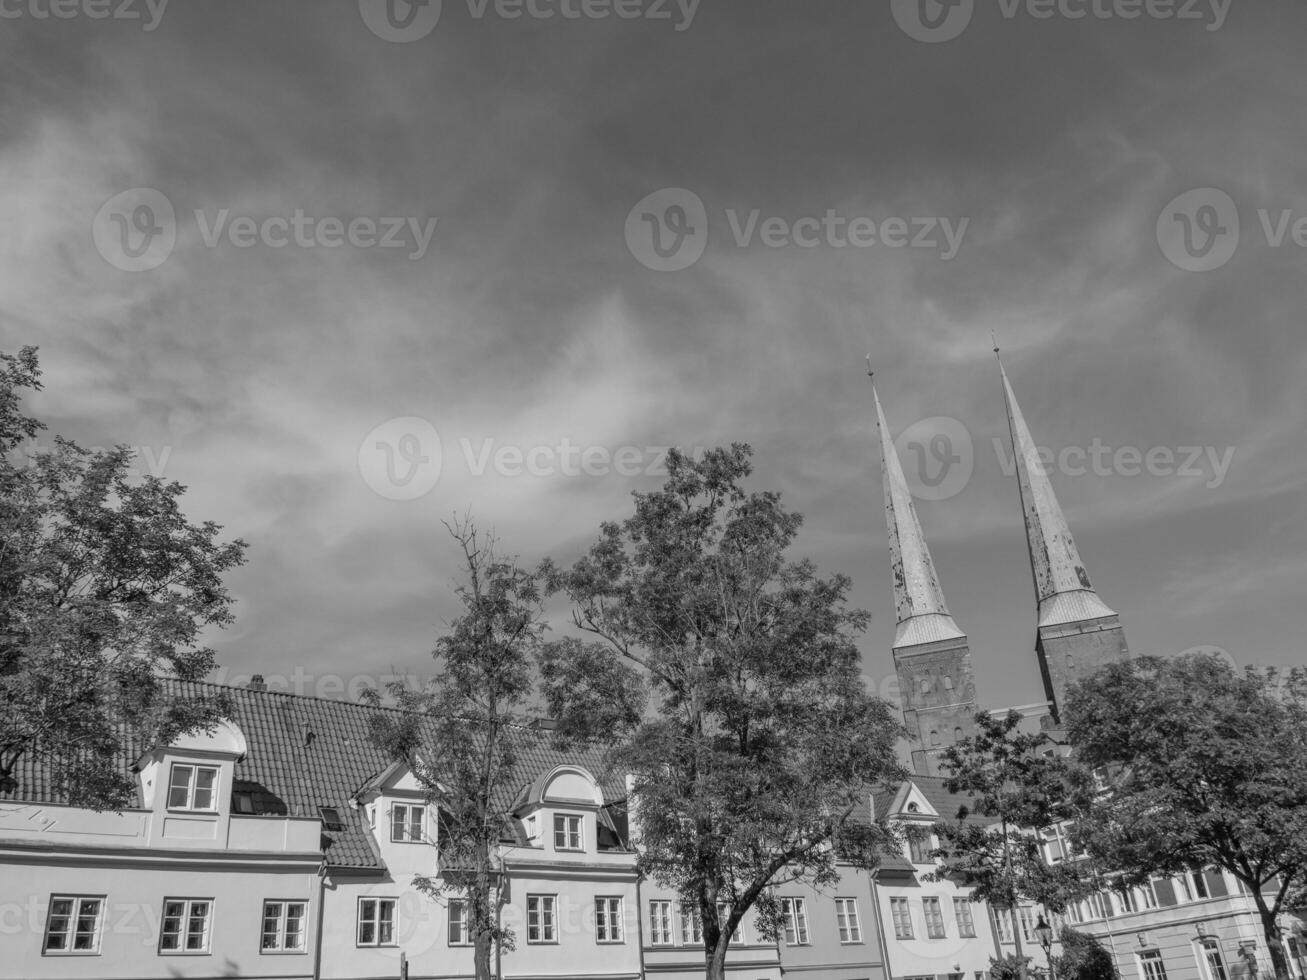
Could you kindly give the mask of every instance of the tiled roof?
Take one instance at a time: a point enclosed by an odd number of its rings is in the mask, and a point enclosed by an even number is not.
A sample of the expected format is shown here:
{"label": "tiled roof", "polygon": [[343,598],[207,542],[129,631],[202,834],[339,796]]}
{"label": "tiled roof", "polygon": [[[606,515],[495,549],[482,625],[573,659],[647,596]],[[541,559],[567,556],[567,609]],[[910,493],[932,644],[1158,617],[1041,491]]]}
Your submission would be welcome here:
{"label": "tiled roof", "polygon": [[[233,719],[249,743],[247,757],[235,765],[233,793],[250,792],[255,813],[315,817],[322,806],[336,808],[344,829],[322,832],[322,847],[331,866],[345,868],[381,868],[371,833],[363,825],[364,811],[348,806],[350,798],[392,762],[371,742],[368,719],[391,709],[264,690],[179,681],[174,689],[183,698],[228,694],[233,704]],[[563,753],[549,744],[547,734],[530,728],[514,728],[520,780],[526,784],[563,762],[584,766],[598,778],[607,803],[625,798],[623,779],[607,773],[599,751],[580,748]],[[25,755],[18,766],[16,790],[0,794],[0,799],[53,803],[65,802],[55,788],[48,767]],[[121,763],[125,771],[149,748],[139,733],[123,730]]]}

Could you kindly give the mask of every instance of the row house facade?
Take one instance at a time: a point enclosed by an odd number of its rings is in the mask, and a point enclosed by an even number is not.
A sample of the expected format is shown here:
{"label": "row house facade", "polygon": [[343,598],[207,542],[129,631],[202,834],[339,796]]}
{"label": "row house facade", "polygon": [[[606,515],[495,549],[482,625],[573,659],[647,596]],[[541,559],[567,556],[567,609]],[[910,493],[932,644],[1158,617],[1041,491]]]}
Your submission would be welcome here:
{"label": "row house facade", "polygon": [[[435,873],[439,817],[409,768],[386,760],[369,738],[369,717],[385,709],[251,688],[181,685],[184,695],[227,693],[235,710],[211,734],[185,737],[168,746],[143,746],[123,732],[123,765],[135,774],[136,804],[116,814],[67,806],[48,775],[29,760],[0,806],[0,979],[29,980],[139,980],[230,977],[341,980],[453,980],[474,975],[465,904],[453,894],[427,894],[413,880]],[[517,746],[521,775],[500,847],[502,920],[515,934],[514,948],[495,952],[492,967],[503,980],[690,978],[703,976],[704,954],[698,917],[658,883],[637,876],[622,780],[606,776],[598,754],[581,750],[560,754],[542,732],[523,728]],[[842,865],[838,884],[820,891],[797,884],[779,888],[788,921],[779,942],[766,939],[751,920],[742,925],[730,952],[729,973],[744,980],[778,980],[789,975],[824,980],[888,980],[874,882],[865,870]]]}

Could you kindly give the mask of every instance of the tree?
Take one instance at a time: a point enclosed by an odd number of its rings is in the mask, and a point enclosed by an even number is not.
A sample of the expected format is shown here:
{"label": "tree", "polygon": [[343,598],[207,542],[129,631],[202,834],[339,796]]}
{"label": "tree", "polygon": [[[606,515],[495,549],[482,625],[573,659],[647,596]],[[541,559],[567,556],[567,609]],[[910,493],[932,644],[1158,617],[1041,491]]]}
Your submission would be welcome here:
{"label": "tree", "polygon": [[1120,980],[1120,975],[1111,952],[1094,936],[1064,926],[1059,936],[1063,952],[1062,956],[1054,958],[1055,973],[1059,980]]}
{"label": "tree", "polygon": [[976,733],[948,747],[941,757],[948,792],[966,794],[974,802],[957,813],[956,820],[935,826],[940,845],[934,853],[944,861],[944,870],[935,877],[953,877],[972,889],[972,898],[1008,912],[1017,949],[1010,965],[1024,978],[1028,958],[1023,955],[1017,909],[1024,899],[1059,913],[1087,889],[1076,866],[1070,863],[1049,864],[1044,858],[1038,831],[1068,819],[1068,785],[1073,776],[1070,763],[1060,757],[1044,755],[1050,744],[1045,734],[1022,732],[1020,715],[1014,710],[999,719],[983,711],[975,716]]}
{"label": "tree", "polygon": [[1250,671],[1241,675],[1216,656],[1196,654],[1173,659],[1146,657],[1110,664],[1073,686],[1065,708],[1069,735],[1080,761],[1110,775],[1110,786],[1080,822],[1079,837],[1107,865],[1121,870],[1125,884],[1142,884],[1152,875],[1175,874],[1213,866],[1229,872],[1247,887],[1258,911],[1277,977],[1289,976],[1277,916],[1296,904],[1307,873],[1307,700],[1300,672],[1279,692],[1272,678]]}
{"label": "tree", "polygon": [[[480,534],[468,518],[446,526],[462,550],[465,579],[456,590],[463,612],[438,641],[434,654],[440,671],[425,689],[417,692],[398,681],[387,687],[402,713],[379,715],[372,720],[373,739],[391,757],[407,764],[438,811],[437,874],[416,877],[413,885],[429,897],[458,896],[466,902],[477,980],[490,980],[492,950],[513,948],[513,934],[499,922],[505,892],[500,888],[499,843],[512,815],[514,795],[520,785],[517,746],[524,709],[533,690],[533,664],[544,628],[539,590],[533,576],[511,561],[496,557],[494,538]],[[378,705],[380,696],[371,691],[366,700]]]}
{"label": "tree", "polygon": [[749,446],[710,450],[698,462],[673,450],[663,488],[634,495],[635,513],[622,523],[604,523],[597,542],[568,570],[545,562],[547,588],[572,600],[575,624],[598,641],[547,644],[542,661],[543,692],[564,738],[608,743],[614,764],[632,775],[631,808],[643,872],[672,888],[702,917],[706,974],[712,980],[723,978],[731,934],[752,909],[766,935],[775,936],[780,917],[773,887],[801,879],[821,886],[836,881],[841,858],[871,868],[890,833],[869,819],[871,786],[904,777],[893,752],[901,729],[889,704],[865,693],[854,636],[866,626],[867,613],[845,608],[849,581],[842,576],[819,578],[811,562],[786,560],[802,518],[784,508],[777,493],[744,491],[740,483],[751,474]]}
{"label": "tree", "polygon": [[172,680],[201,680],[214,666],[214,651],[199,644],[202,629],[230,624],[232,601],[221,580],[224,573],[243,562],[244,541],[220,542],[217,523],[190,524],[178,505],[186,487],[149,476],[136,483],[129,476],[132,454],[126,446],[94,453],[56,435],[51,449],[27,458],[24,448],[45,426],[21,410],[21,394],[42,389],[36,349],[27,347],[15,355],[0,352],[0,699],[0,791],[17,789],[16,769],[23,756],[46,769],[70,803],[102,809],[122,809],[134,800],[134,787],[120,756],[124,728],[159,742],[209,727],[230,712],[223,697],[182,695]]}

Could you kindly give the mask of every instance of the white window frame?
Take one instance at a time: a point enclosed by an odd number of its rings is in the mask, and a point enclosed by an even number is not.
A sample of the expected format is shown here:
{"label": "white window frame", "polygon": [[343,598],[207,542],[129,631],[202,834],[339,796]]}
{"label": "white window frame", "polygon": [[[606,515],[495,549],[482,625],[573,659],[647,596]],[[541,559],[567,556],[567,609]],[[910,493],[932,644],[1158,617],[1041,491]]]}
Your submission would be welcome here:
{"label": "white window frame", "polygon": [[[166,800],[167,810],[181,812],[214,813],[218,812],[219,790],[221,779],[221,767],[196,763],[173,762],[170,769]],[[202,772],[212,773],[212,784],[209,790],[210,796],[210,806],[197,806],[199,774]],[[173,790],[179,787],[177,777],[182,770],[189,772],[185,782],[186,798],[182,804],[173,804]]]}
{"label": "white window frame", "polygon": [[[212,897],[207,898],[170,896],[163,899],[160,923],[158,955],[207,955],[211,953],[214,901]],[[192,925],[196,918],[196,906],[204,906],[204,914],[200,920],[203,924],[202,933],[203,946],[194,948],[188,945],[193,934]],[[164,926],[170,920],[178,920],[179,929],[173,934],[166,932]],[[183,907],[180,916],[168,915],[168,907],[179,903]],[[165,947],[165,940],[174,934],[179,944],[176,948]]]}
{"label": "white window frame", "polygon": [[470,920],[469,916],[470,904],[467,899],[457,898],[452,898],[448,900],[447,917],[447,944],[452,947],[458,947],[469,946],[473,944],[470,928]]}
{"label": "white window frame", "polygon": [[701,918],[697,911],[691,906],[683,903],[680,907],[681,931],[683,945],[700,946],[704,944]]}
{"label": "white window frame", "polygon": [[561,813],[554,813],[554,851],[579,852],[584,850],[584,818],[581,814]]}
{"label": "white window frame", "polygon": [[[292,954],[305,954],[307,950],[308,901],[301,899],[268,899],[263,902],[263,915],[261,919],[260,953],[269,955]],[[300,906],[299,923],[299,946],[287,946],[288,925],[292,918],[289,910],[294,906]],[[275,930],[270,933],[267,928],[269,919],[273,917],[269,910],[273,906],[278,907],[275,914],[276,922]],[[275,943],[271,947],[265,944],[270,935]]]}
{"label": "white window frame", "polygon": [[[1226,965],[1219,940],[1210,937],[1201,939],[1195,941],[1195,950],[1200,968],[1200,975],[1206,980],[1229,980],[1229,969]],[[1215,965],[1219,968],[1219,973],[1213,967],[1213,953],[1216,961]]]}
{"label": "white window frame", "polygon": [[391,807],[390,816],[390,841],[397,843],[424,843],[426,838],[427,807],[425,803],[394,802]]}
{"label": "white window frame", "polygon": [[[42,954],[54,956],[87,956],[100,955],[106,895],[74,895],[57,893],[50,896],[42,944]],[[76,948],[78,934],[86,934],[78,926],[85,915],[84,906],[95,902],[94,923],[90,947]],[[65,928],[58,931],[65,944],[63,948],[52,947],[50,940],[55,933],[52,929],[56,916],[54,910],[56,902],[71,902],[67,916],[60,914],[57,918],[64,920]]]}
{"label": "white window frame", "polygon": [[781,899],[784,922],[784,942],[790,946],[803,946],[810,945],[806,909],[806,900],[801,897],[786,897]]}
{"label": "white window frame", "polygon": [[913,925],[909,900],[905,897],[890,897],[891,917],[895,933],[895,939],[900,940],[909,940],[914,939]]}
{"label": "white window frame", "polygon": [[621,944],[625,942],[624,933],[624,902],[622,896],[596,896],[594,901],[595,917],[595,938],[597,944],[606,945]]}
{"label": "white window frame", "polygon": [[527,943],[531,945],[549,945],[558,943],[557,918],[557,894],[528,894],[526,898],[527,918]]}
{"label": "white window frame", "polygon": [[[746,933],[743,918],[731,935],[731,943],[738,945],[747,945]],[[718,920],[720,925],[724,927],[728,917],[730,909],[729,903],[723,902],[717,903]]]}
{"label": "white window frame", "polygon": [[946,928],[942,911],[942,904],[938,896],[923,896],[922,901],[924,921],[926,926],[926,938],[931,939],[942,939],[947,938]]}
{"label": "white window frame", "polygon": [[650,945],[657,946],[669,946],[674,945],[675,922],[672,909],[672,902],[668,900],[651,900],[649,904],[650,938]]}
{"label": "white window frame", "polygon": [[856,897],[835,897],[837,920],[841,945],[848,945],[859,944],[863,942]]}
{"label": "white window frame", "polygon": [[1142,980],[1168,980],[1168,976],[1163,958],[1160,950],[1153,949],[1138,953],[1137,958],[1139,966],[1139,973]]}
{"label": "white window frame", "polygon": [[[399,907],[398,898],[386,896],[360,896],[357,903],[355,945],[359,948],[383,948],[397,946]],[[390,934],[388,940],[382,941],[382,926],[385,921],[381,910],[387,906],[391,909],[389,921]],[[371,940],[363,940],[364,925],[373,925],[373,936]],[[365,910],[370,908],[371,914],[365,916]]]}
{"label": "white window frame", "polygon": [[969,899],[961,896],[953,896],[954,917],[958,930],[959,938],[976,938],[974,918],[970,905]]}

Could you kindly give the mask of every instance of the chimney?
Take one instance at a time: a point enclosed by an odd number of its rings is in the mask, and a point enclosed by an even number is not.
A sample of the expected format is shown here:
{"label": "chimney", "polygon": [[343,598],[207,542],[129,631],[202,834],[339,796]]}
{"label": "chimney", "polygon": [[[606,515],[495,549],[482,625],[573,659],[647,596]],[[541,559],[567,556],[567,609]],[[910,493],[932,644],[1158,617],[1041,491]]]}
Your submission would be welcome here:
{"label": "chimney", "polygon": [[254,674],[247,686],[249,690],[262,692],[268,689],[262,674]]}

